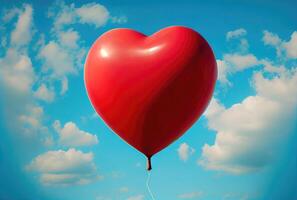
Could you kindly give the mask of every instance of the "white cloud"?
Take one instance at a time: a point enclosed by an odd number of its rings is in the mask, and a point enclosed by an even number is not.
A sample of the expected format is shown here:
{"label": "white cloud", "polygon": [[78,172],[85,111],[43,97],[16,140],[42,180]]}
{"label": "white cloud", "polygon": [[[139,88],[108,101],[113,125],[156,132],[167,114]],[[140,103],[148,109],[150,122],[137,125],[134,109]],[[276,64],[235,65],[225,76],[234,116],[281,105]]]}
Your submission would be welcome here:
{"label": "white cloud", "polygon": [[281,40],[278,35],[277,35],[266,30],[264,31],[263,32],[263,41],[265,45],[269,45],[276,46],[280,44],[281,42]]}
{"label": "white cloud", "polygon": [[273,33],[266,30],[264,31],[263,32],[263,38],[262,38],[265,45],[269,45],[275,48],[278,57],[282,57],[285,54],[286,57],[290,59],[297,59],[297,31],[295,31],[291,34],[291,38],[289,41],[285,41],[281,39],[278,35]]}
{"label": "white cloud", "polygon": [[247,31],[245,29],[241,28],[237,29],[236,30],[227,32],[226,37],[227,41],[228,40],[235,38],[241,37],[246,35],[247,33]]}
{"label": "white cloud", "polygon": [[33,83],[35,78],[35,74],[32,66],[31,59],[25,54],[23,54],[14,49],[10,48],[6,51],[6,54],[4,58],[0,58],[0,64],[1,68],[0,69],[1,81],[6,87],[11,89],[16,92],[21,93],[28,93],[31,91],[31,87]]}
{"label": "white cloud", "polygon": [[218,113],[222,113],[226,108],[222,105],[221,105],[217,99],[213,98],[212,98],[207,108],[207,109],[204,114],[207,118],[214,118],[218,116]]}
{"label": "white cloud", "polygon": [[233,39],[237,39],[235,40],[240,42],[238,43],[237,47],[237,51],[242,52],[240,53],[244,53],[248,51],[249,45],[248,41],[247,40],[244,36],[248,35],[247,34],[247,31],[245,29],[241,28],[239,29],[235,29],[237,30],[227,32],[226,36],[226,40],[229,41]]}
{"label": "white cloud", "polygon": [[37,104],[33,96],[32,87],[36,82],[37,78],[35,74],[31,59],[27,53],[31,39],[33,23],[32,16],[33,8],[29,5],[25,4],[20,8],[16,8],[6,11],[4,17],[6,21],[4,23],[11,23],[12,18],[16,16],[18,17],[16,23],[12,24],[12,31],[10,36],[11,42],[7,46],[4,53],[4,57],[0,57],[0,87],[2,92],[5,97],[3,100],[5,105],[10,105],[4,107],[3,113],[5,122],[10,131],[16,134],[23,141],[28,143],[32,142],[36,145],[45,144],[49,135],[48,128],[43,123],[44,117],[43,108]]}
{"label": "white cloud", "polygon": [[67,151],[60,150],[56,151],[49,151],[36,157],[28,166],[27,164],[27,169],[31,171],[35,171],[40,173],[40,180],[43,184],[48,185],[65,185],[82,184],[86,184],[98,179],[103,178],[98,175],[95,165],[93,161],[93,153],[84,153],[80,151],[74,149],[70,149]]}
{"label": "white cloud", "polygon": [[248,68],[253,67],[259,64],[259,60],[252,54],[247,54],[243,55],[239,54],[225,54],[223,57],[225,62],[226,62],[230,65],[232,73],[233,72],[241,71]]}
{"label": "white cloud", "polygon": [[[66,25],[72,24],[75,23],[76,19],[76,16],[74,10],[75,5],[73,4],[72,4],[69,6],[65,5],[65,4],[63,1],[56,5],[51,9],[50,10],[48,16],[50,17],[54,17],[54,26],[56,30],[59,30]],[[57,9],[56,7],[58,7],[59,10],[57,14],[53,11]]]}
{"label": "white cloud", "polygon": [[39,106],[30,106],[29,108],[28,106],[28,111],[26,115],[20,115],[20,119],[23,123],[28,124],[32,127],[37,128],[41,126],[40,123],[40,119],[43,115],[43,108]]}
{"label": "white cloud", "polygon": [[49,144],[47,140],[48,140],[49,134],[48,128],[43,124],[44,112],[43,107],[37,105],[32,102],[28,101],[29,102],[21,102],[24,104],[20,104],[23,106],[22,110],[18,113],[14,113],[13,119],[15,120],[12,125],[12,128],[16,131],[20,132],[24,136],[28,136],[32,139],[37,139],[39,143],[43,145],[47,145]]}
{"label": "white cloud", "polygon": [[[50,8],[48,14],[49,18],[53,19],[53,27],[50,41],[44,43],[39,49],[38,57],[42,62],[42,72],[50,81],[49,83],[53,85],[55,81],[61,81],[61,89],[59,94],[61,95],[65,94],[68,89],[68,80],[66,76],[76,74],[81,69],[83,69],[85,56],[86,56],[87,50],[84,46],[84,41],[81,40],[79,32],[69,26],[79,23],[93,25],[97,28],[103,26],[110,18],[108,10],[103,5],[96,3],[92,3],[84,4],[78,7],[73,3],[71,4],[67,4],[62,1],[60,1]],[[122,23],[127,19],[123,17],[121,18],[116,18],[117,23]]]}
{"label": "white cloud", "polygon": [[79,21],[82,23],[92,24],[96,26],[97,28],[104,25],[107,21],[109,17],[109,13],[107,9],[102,5],[94,3],[90,3],[84,5],[79,8],[76,9],[76,13],[79,17]]}
{"label": "white cloud", "polygon": [[85,4],[80,7],[76,7],[74,3],[67,5],[63,2],[60,2],[57,6],[59,7],[59,11],[56,15],[55,13],[55,9],[57,8],[52,8],[49,13],[49,17],[53,17],[55,22],[54,23],[54,29],[59,30],[61,30],[68,25],[76,23],[79,23],[93,25],[97,28],[101,27],[102,26],[107,22],[110,17],[109,11],[102,5],[98,3],[91,3]]}
{"label": "white cloud", "polygon": [[[240,43],[236,52],[223,55],[223,59],[217,59],[218,75],[218,80],[223,84],[232,85],[228,78],[231,75],[238,72],[243,71],[247,69],[260,66],[264,66],[264,70],[271,73],[278,73],[285,70],[284,66],[279,66],[279,67],[272,65],[270,60],[264,59],[259,59],[253,54],[247,52],[249,44],[245,38],[241,38],[247,34],[246,29],[236,29],[238,30],[228,32],[226,36],[227,40],[234,38],[239,38]],[[277,55],[280,56],[285,53],[288,58],[295,58],[295,52],[297,52],[295,43],[297,43],[297,32],[293,32],[291,36],[291,40],[287,42],[281,40],[278,35],[275,34],[268,31],[263,31],[263,37],[262,39],[265,45],[269,45],[275,47],[277,51]]]}
{"label": "white cloud", "polygon": [[18,14],[22,11],[18,8],[14,8],[10,9],[4,10],[3,14],[2,19],[4,23],[7,23],[12,20],[15,16],[20,15]]}
{"label": "white cloud", "polygon": [[197,199],[201,197],[203,193],[201,192],[192,192],[188,193],[185,193],[178,196],[179,199]]}
{"label": "white cloud", "polygon": [[271,73],[282,74],[286,72],[286,69],[284,65],[279,66],[275,66],[272,62],[271,64],[271,61],[263,59],[262,61],[261,59],[261,62],[264,66],[264,70],[267,72]]}
{"label": "white cloud", "polygon": [[54,144],[54,140],[52,136],[49,136],[45,138],[44,141],[44,145],[47,147],[49,147],[53,145]]}
{"label": "white cloud", "polygon": [[50,90],[45,84],[41,84],[38,89],[34,92],[34,96],[39,99],[47,102],[52,102],[54,100],[55,96],[55,91],[51,88]]}
{"label": "white cloud", "polygon": [[12,31],[11,36],[11,44],[14,45],[20,46],[28,44],[32,37],[32,14],[33,10],[31,6],[26,4],[24,7],[24,11],[23,12],[19,14],[15,29]]}
{"label": "white cloud", "polygon": [[263,32],[263,37],[262,39],[265,45],[269,45],[275,47],[277,52],[277,56],[281,56],[282,52],[281,44],[282,42],[278,35],[270,32],[266,30],[264,31]]}
{"label": "white cloud", "polygon": [[79,37],[78,33],[75,31],[69,30],[65,32],[57,32],[58,39],[49,41],[46,45],[42,46],[39,51],[38,57],[42,62],[42,71],[44,76],[48,77],[48,79],[52,81],[49,83],[54,83],[55,80],[61,81],[61,86],[60,95],[65,94],[68,89],[68,81],[67,76],[70,75],[77,74],[78,70],[83,68],[83,61],[86,54],[85,47],[78,45],[78,41]]}
{"label": "white cloud", "polygon": [[97,175],[92,173],[88,174],[72,174],[74,173],[68,174],[58,174],[46,173],[41,175],[40,180],[44,185],[62,185],[66,186],[76,184],[81,185],[88,184],[92,182],[97,179],[98,179],[102,178],[98,176]]}
{"label": "white cloud", "polygon": [[182,143],[177,150],[179,157],[182,161],[187,161],[190,155],[191,155],[195,152],[194,148],[190,147],[187,143]]}
{"label": "white cloud", "polygon": [[129,197],[128,196],[127,200],[143,200],[144,199],[144,195],[137,195]]}
{"label": "white cloud", "polygon": [[65,94],[65,93],[68,89],[68,79],[65,77],[64,77],[61,82],[61,88],[60,93],[61,95]]}
{"label": "white cloud", "polygon": [[247,40],[248,39],[243,38],[241,39],[240,40],[239,48],[240,52],[245,53],[243,52],[248,52],[249,44]]}
{"label": "white cloud", "polygon": [[60,41],[63,46],[70,48],[74,48],[74,49],[78,47],[78,44],[77,43],[80,36],[79,35],[77,31],[72,31],[74,30],[70,29],[66,31],[61,31],[58,36]]}
{"label": "white cloud", "polygon": [[259,60],[255,55],[251,54],[239,55],[241,54],[226,54],[223,56],[223,60],[217,59],[218,75],[218,82],[219,80],[222,84],[226,84],[230,86],[233,84],[228,80],[229,76],[238,72],[243,71],[247,69],[257,67],[259,66],[264,67],[265,72],[274,73],[284,73],[286,70],[284,66],[283,65],[279,66],[277,66],[273,65],[271,61],[264,59]]}
{"label": "white cloud", "polygon": [[237,30],[227,32],[226,37],[228,41],[232,39],[238,39],[239,43],[238,43],[236,48],[233,53],[228,53],[223,55],[223,59],[217,59],[218,75],[218,79],[222,84],[226,84],[230,86],[232,85],[230,81],[228,80],[228,76],[229,76],[237,72],[243,71],[250,68],[256,67],[263,64],[261,60],[258,60],[256,56],[248,52],[249,44],[246,38],[243,37],[248,33],[245,29],[241,28],[239,29],[235,29]]}
{"label": "white cloud", "polygon": [[[28,4],[24,4],[18,8],[7,9],[2,16],[2,21],[5,26],[12,25],[10,34],[3,25],[0,27],[2,32],[5,33],[1,39],[1,45],[5,46],[4,56],[0,57],[0,84],[1,90],[7,97],[3,100],[11,106],[5,108],[5,118],[7,125],[13,132],[17,132],[26,136],[30,135],[30,140],[34,142],[39,139],[47,145],[53,144],[53,140],[48,129],[44,124],[46,118],[42,107],[38,104],[39,100],[50,102],[54,100],[56,94],[64,95],[68,89],[68,75],[76,74],[78,70],[83,68],[83,63],[86,53],[86,48],[82,45],[84,42],[80,37],[79,33],[67,25],[75,23],[80,23],[80,17],[76,12],[75,4],[67,5],[61,2],[65,7],[55,7],[52,14],[54,27],[52,31],[48,36],[49,40],[42,33],[38,36],[39,40],[32,46],[31,41],[34,35],[33,10],[32,6]],[[29,56],[27,52],[31,50],[38,51],[37,58],[42,62],[41,70],[38,69],[38,78],[36,75],[31,61],[37,61]],[[61,82],[60,92],[56,93],[56,80]],[[36,108],[42,110],[39,115],[32,111]],[[37,87],[35,92],[31,88]],[[86,139],[85,143],[92,142]],[[96,25],[98,25],[99,21],[95,21]]]}
{"label": "white cloud", "polygon": [[218,103],[216,100],[213,100],[205,114],[209,122],[208,123],[209,128],[217,132],[215,143],[212,145],[204,144],[202,156],[198,163],[208,169],[215,170],[220,170],[232,173],[242,173],[262,169],[277,159],[281,152],[283,143],[289,138],[293,127],[296,122],[297,110],[297,93],[296,89],[297,81],[297,70],[293,69],[281,74],[275,75],[272,79],[265,78],[261,72],[256,73],[253,78],[253,85],[256,91],[256,95],[247,97],[241,102],[233,105],[228,109]]}
{"label": "white cloud", "polygon": [[[81,69],[83,69],[83,64],[87,51],[86,47],[83,46],[84,41],[81,40],[79,32],[68,26],[74,24],[83,22],[85,23],[98,25],[99,20],[102,16],[99,12],[95,18],[93,22],[88,19],[89,15],[85,12],[89,11],[89,14],[93,14],[97,11],[102,7],[104,7],[99,4],[86,4],[81,7],[77,8],[74,3],[67,5],[63,1],[58,3],[53,7],[49,10],[49,17],[53,19],[54,23],[52,31],[52,36],[50,41],[43,44],[39,50],[38,56],[42,62],[42,71],[44,75],[48,76],[52,84],[55,81],[61,81],[61,86],[60,95],[65,94],[68,89],[68,80],[66,76],[76,74]],[[78,15],[79,12],[82,16]]]}
{"label": "white cloud", "polygon": [[297,59],[297,31],[294,31],[291,36],[291,37],[290,41],[286,42],[283,43],[283,46],[287,53],[288,58],[290,58]]}
{"label": "white cloud", "polygon": [[230,85],[231,84],[227,78],[228,74],[229,73],[231,73],[227,70],[229,70],[229,67],[227,63],[223,60],[217,59],[216,62],[217,62],[218,74],[218,79],[221,83]]}
{"label": "white cloud", "polygon": [[[229,85],[231,85],[230,81],[228,80],[228,76],[237,72],[243,71],[249,68],[251,68],[265,64],[261,60],[258,60],[256,56],[252,54],[241,54],[235,53],[233,54],[224,54],[223,58],[222,60],[218,59],[217,61],[218,73],[218,79],[221,83]],[[266,60],[265,65],[269,63]]]}
{"label": "white cloud", "polygon": [[112,23],[121,24],[127,23],[128,19],[127,16],[112,16],[111,18],[110,16]]}
{"label": "white cloud", "polygon": [[62,145],[71,147],[82,146],[93,145],[98,143],[98,139],[97,136],[85,131],[81,130],[77,127],[75,123],[71,122],[67,122],[64,126],[65,127],[61,128],[60,122],[56,120],[53,125],[54,129],[58,132],[59,136],[59,141]]}
{"label": "white cloud", "polygon": [[76,72],[76,70],[74,67],[74,58],[70,56],[70,54],[62,47],[57,43],[54,41],[50,41],[48,44],[41,48],[39,55],[40,57],[44,62],[44,71],[51,70],[52,70],[53,74],[55,77],[59,77],[64,76],[68,74],[72,74]]}

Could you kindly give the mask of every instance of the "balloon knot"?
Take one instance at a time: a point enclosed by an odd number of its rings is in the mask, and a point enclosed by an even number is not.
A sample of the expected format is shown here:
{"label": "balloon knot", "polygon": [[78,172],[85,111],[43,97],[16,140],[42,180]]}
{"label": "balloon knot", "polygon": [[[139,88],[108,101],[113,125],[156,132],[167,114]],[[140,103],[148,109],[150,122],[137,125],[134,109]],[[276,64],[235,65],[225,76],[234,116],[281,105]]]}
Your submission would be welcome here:
{"label": "balloon knot", "polygon": [[152,170],[151,162],[151,158],[149,155],[147,158],[147,169],[148,171]]}

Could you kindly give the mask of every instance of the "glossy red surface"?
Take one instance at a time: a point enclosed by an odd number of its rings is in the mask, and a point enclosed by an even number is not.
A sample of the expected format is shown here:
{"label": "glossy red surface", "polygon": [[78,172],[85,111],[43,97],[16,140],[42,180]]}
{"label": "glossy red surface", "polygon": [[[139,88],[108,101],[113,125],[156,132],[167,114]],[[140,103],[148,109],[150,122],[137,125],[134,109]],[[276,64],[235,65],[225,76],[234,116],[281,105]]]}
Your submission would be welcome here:
{"label": "glossy red surface", "polygon": [[112,130],[128,143],[147,156],[150,157],[166,147],[185,133],[201,115],[207,106],[211,98],[217,76],[217,70],[215,58],[211,49],[207,42],[195,31],[185,27],[173,26],[164,29],[150,36],[128,29],[115,29],[107,32],[98,38],[89,51],[85,66],[85,83],[89,98],[96,111]]}

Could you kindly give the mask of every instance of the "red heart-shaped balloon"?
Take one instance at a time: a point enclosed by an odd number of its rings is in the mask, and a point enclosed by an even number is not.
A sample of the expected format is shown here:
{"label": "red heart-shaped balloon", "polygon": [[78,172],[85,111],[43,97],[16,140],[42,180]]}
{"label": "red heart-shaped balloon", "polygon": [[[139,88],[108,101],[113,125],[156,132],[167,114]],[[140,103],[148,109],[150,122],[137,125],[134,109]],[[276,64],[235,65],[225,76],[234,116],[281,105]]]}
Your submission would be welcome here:
{"label": "red heart-shaped balloon", "polygon": [[205,39],[195,31],[189,28],[178,26],[173,26],[164,29],[150,36],[128,29],[121,28],[109,31],[98,38],[89,51],[85,66],[85,83],[88,95],[96,111],[112,130],[128,143],[144,154],[149,158],[170,144],[182,135],[200,116],[207,106],[211,98],[217,76],[217,70],[215,58],[211,49]]}

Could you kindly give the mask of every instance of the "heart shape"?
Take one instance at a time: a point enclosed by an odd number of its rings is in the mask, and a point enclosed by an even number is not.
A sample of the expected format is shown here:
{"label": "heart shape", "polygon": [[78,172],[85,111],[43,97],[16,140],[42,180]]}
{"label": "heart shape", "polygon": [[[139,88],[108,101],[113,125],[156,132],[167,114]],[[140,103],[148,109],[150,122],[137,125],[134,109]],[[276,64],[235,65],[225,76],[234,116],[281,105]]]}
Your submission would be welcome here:
{"label": "heart shape", "polygon": [[173,26],[161,30],[153,35],[148,36],[130,29],[121,28],[108,31],[97,39],[88,53],[85,66],[85,84],[89,98],[96,111],[110,128],[124,140],[149,158],[166,147],[185,133],[201,115],[206,108],[212,96],[217,75],[216,61],[212,51],[205,39],[197,32],[189,28],[178,26]]}

